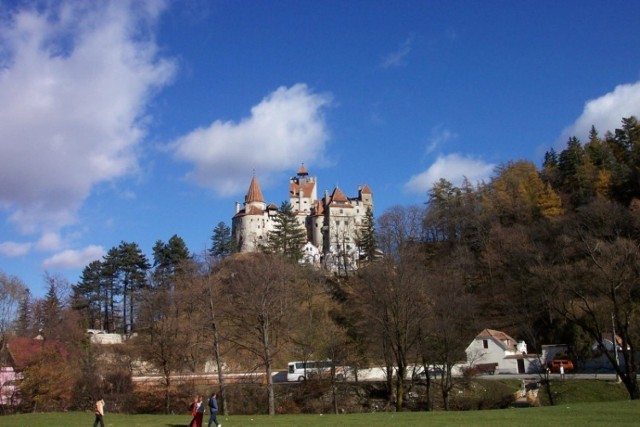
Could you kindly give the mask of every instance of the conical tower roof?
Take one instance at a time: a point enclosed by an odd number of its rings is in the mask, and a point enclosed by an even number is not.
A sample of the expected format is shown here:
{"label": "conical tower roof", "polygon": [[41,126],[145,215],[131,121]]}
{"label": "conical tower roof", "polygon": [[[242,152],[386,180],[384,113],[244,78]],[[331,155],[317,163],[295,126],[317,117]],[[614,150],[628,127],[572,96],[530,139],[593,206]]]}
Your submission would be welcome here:
{"label": "conical tower roof", "polygon": [[259,185],[255,174],[252,178],[248,192],[246,198],[246,203],[255,202],[259,202],[264,203],[264,199]]}

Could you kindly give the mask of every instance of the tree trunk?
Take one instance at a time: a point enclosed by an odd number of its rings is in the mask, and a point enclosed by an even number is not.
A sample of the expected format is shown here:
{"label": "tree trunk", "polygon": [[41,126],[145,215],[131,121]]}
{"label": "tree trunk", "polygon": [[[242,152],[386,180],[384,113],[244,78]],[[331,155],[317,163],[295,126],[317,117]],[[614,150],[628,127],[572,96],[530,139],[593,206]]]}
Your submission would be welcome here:
{"label": "tree trunk", "polygon": [[262,336],[264,348],[264,359],[266,372],[266,376],[268,397],[268,407],[269,415],[275,415],[275,400],[273,383],[272,374],[272,368],[271,351],[268,327],[268,322],[263,321],[262,328]]}
{"label": "tree trunk", "polygon": [[217,327],[214,305],[213,296],[209,288],[209,304],[211,323],[211,327],[213,339],[213,344],[212,344],[214,356],[215,357],[218,377],[220,402],[221,409],[220,413],[225,416],[229,414],[227,407],[227,402],[226,398],[224,377],[220,352],[220,345]]}
{"label": "tree trunk", "polygon": [[165,379],[165,386],[166,384],[165,393],[165,411],[167,415],[170,414],[170,403],[171,395],[170,397],[171,380],[170,376],[171,372],[167,367],[166,364],[163,368],[163,372]]}

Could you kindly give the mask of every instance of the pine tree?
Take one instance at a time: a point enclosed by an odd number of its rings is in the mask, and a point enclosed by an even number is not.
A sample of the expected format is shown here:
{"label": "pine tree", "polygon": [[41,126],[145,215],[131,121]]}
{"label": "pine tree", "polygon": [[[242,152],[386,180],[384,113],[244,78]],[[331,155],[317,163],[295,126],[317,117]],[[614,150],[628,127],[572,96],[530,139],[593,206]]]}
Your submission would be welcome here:
{"label": "pine tree", "polygon": [[166,244],[160,240],[156,242],[153,248],[154,269],[154,278],[157,285],[174,285],[173,280],[177,274],[181,271],[183,264],[191,260],[192,256],[189,251],[183,239],[177,235],[173,235]]}
{"label": "pine tree", "polygon": [[375,225],[372,209],[368,206],[365,216],[358,232],[360,255],[363,259],[370,262],[374,260],[376,248]]}
{"label": "pine tree", "polygon": [[94,260],[83,269],[80,281],[76,284],[72,286],[73,295],[72,296],[72,308],[80,312],[87,321],[89,328],[103,328],[106,326],[102,322],[102,308],[105,302],[104,295],[101,284],[102,266],[102,262],[98,260]]}
{"label": "pine tree", "polygon": [[209,251],[210,256],[218,258],[223,258],[228,256],[232,253],[233,245],[232,239],[231,230],[224,222],[219,222],[217,226],[214,228],[212,238],[211,236],[212,246]]}
{"label": "pine tree", "polygon": [[268,252],[277,253],[296,261],[300,260],[303,254],[302,249],[306,240],[306,232],[299,222],[296,213],[294,212],[290,203],[285,201],[281,205],[279,213],[274,220],[274,229],[270,234],[267,249]]}
{"label": "pine tree", "polygon": [[148,260],[136,243],[129,243],[122,241],[118,248],[119,255],[118,264],[118,269],[120,273],[120,277],[123,297],[122,304],[123,322],[122,327],[125,334],[133,331],[135,322],[134,321],[136,306],[136,297],[140,290],[146,287],[146,274],[150,267]]}

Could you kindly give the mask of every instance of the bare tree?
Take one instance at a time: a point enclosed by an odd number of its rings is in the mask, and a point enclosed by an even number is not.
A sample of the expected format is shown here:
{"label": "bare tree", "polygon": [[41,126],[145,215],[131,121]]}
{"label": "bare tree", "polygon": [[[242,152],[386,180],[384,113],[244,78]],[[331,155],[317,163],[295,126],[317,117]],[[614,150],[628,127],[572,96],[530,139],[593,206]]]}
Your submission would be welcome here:
{"label": "bare tree", "polygon": [[[637,308],[640,301],[640,254],[638,250],[637,228],[638,224],[637,213],[611,202],[597,200],[590,205],[580,208],[576,215],[566,218],[564,232],[558,240],[557,263],[543,266],[535,272],[552,286],[553,306],[570,324],[575,325],[588,334],[592,343],[596,343],[624,384],[632,400],[640,399],[637,376],[637,357],[635,350],[640,344],[640,334],[636,328],[640,319]],[[605,334],[612,338],[613,347],[607,347],[604,342]],[[620,358],[615,357],[618,350]],[[617,337],[612,337],[614,330]]]}
{"label": "bare tree", "polygon": [[445,410],[449,410],[449,396],[455,384],[452,370],[455,365],[465,359],[464,351],[471,339],[477,331],[476,321],[476,313],[477,300],[469,291],[468,276],[472,267],[472,257],[466,248],[460,248],[453,252],[446,263],[439,262],[436,268],[430,269],[428,273],[424,274],[424,291],[428,309],[428,317],[424,326],[428,342],[428,352],[424,357],[437,362],[443,369],[440,386]]}
{"label": "bare tree", "polygon": [[390,381],[394,372],[392,393],[395,397],[396,410],[401,410],[404,404],[405,382],[409,361],[414,360],[419,336],[421,321],[425,314],[424,306],[419,289],[422,285],[422,278],[419,272],[419,264],[406,255],[401,262],[393,263],[390,259],[367,267],[361,273],[355,284],[356,288],[354,295],[366,325],[375,335],[382,345],[381,352],[384,357],[387,350],[392,357],[392,367],[388,373]]}
{"label": "bare tree", "polygon": [[6,344],[7,334],[11,325],[16,319],[18,311],[18,307],[22,299],[27,296],[27,289],[20,279],[16,277],[7,275],[0,270],[0,355],[4,354]]}
{"label": "bare tree", "polygon": [[143,354],[146,360],[156,366],[162,374],[163,378],[165,406],[166,413],[170,413],[171,398],[173,389],[172,374],[179,370],[187,356],[187,352],[190,347],[187,330],[191,327],[185,308],[184,299],[184,292],[178,289],[167,287],[157,287],[143,291],[141,298],[139,334],[135,341],[141,354]]}
{"label": "bare tree", "polygon": [[222,309],[220,308],[222,296],[222,282],[214,269],[210,267],[207,272],[202,275],[204,302],[201,306],[204,314],[205,324],[208,329],[209,345],[207,346],[213,355],[215,361],[218,378],[219,388],[219,399],[223,415],[228,415],[228,410],[225,388],[225,384],[223,368],[224,364],[221,345],[223,338],[221,332]]}
{"label": "bare tree", "polygon": [[252,355],[258,362],[257,367],[265,368],[268,397],[268,410],[270,415],[275,415],[275,397],[272,377],[274,358],[284,347],[295,311],[299,307],[298,298],[299,292],[293,288],[296,276],[295,266],[288,261],[278,256],[259,253],[252,253],[229,257],[221,265],[220,275],[225,282],[224,315],[230,325],[228,339],[241,349]]}

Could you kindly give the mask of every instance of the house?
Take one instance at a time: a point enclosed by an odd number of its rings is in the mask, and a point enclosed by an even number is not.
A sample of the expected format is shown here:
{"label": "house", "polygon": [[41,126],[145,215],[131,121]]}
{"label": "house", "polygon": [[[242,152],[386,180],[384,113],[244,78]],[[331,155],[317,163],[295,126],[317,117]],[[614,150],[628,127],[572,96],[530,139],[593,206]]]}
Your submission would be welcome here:
{"label": "house", "polygon": [[492,366],[491,372],[495,369],[496,373],[512,374],[538,372],[540,367],[538,356],[534,354],[528,354],[525,341],[517,341],[513,338],[504,332],[490,329],[483,329],[474,339],[465,350],[467,358],[467,362],[470,368],[478,367],[485,368],[488,366]]}
{"label": "house", "polygon": [[20,403],[19,390],[16,384],[22,379],[22,375],[14,370],[15,369],[11,366],[0,367],[0,405],[5,406],[15,406]]}
{"label": "house", "polygon": [[8,359],[9,366],[0,367],[0,404],[14,406],[20,404],[20,392],[19,387],[20,381],[24,378],[22,372],[33,363],[37,363],[42,352],[46,350],[58,351],[66,357],[67,353],[61,342],[54,340],[46,340],[40,335],[35,338],[18,337],[11,340],[7,343]]}

